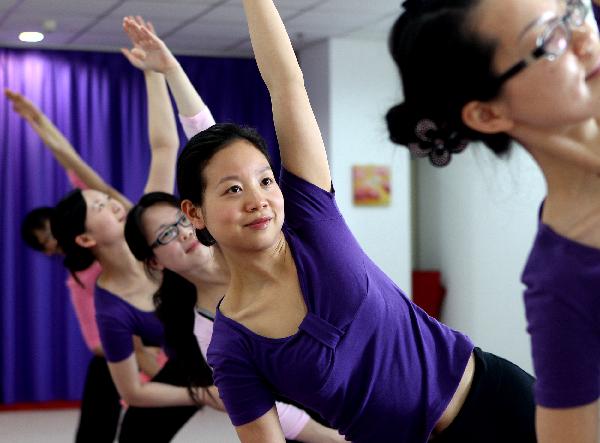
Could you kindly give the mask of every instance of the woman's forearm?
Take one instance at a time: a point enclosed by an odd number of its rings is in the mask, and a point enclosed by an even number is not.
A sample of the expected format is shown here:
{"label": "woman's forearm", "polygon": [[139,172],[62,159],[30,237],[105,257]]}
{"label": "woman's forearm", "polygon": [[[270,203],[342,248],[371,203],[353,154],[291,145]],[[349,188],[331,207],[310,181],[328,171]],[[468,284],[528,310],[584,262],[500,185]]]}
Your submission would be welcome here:
{"label": "woman's forearm", "polygon": [[291,82],[304,84],[303,76],[290,40],[272,0],[244,0],[243,2],[246,13],[250,35],[255,56],[262,77],[269,90],[277,88],[279,84]]}
{"label": "woman's forearm", "polygon": [[172,94],[175,100],[179,114],[186,117],[191,117],[196,115],[202,111],[206,106],[185,72],[181,66],[178,64],[165,73],[165,77]]}

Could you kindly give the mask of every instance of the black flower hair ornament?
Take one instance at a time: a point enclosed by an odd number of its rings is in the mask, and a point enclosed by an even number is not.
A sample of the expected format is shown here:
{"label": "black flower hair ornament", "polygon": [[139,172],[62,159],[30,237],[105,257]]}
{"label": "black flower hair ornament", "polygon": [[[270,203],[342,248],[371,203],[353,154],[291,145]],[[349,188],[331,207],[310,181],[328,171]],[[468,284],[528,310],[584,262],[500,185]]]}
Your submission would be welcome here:
{"label": "black flower hair ornament", "polygon": [[452,154],[460,153],[468,146],[468,140],[461,138],[456,131],[449,131],[443,128],[441,130],[432,120],[426,119],[421,119],[416,126],[415,131],[418,141],[407,144],[409,151],[415,156],[421,158],[428,156],[432,164],[437,167],[441,167],[445,166],[450,162]]}

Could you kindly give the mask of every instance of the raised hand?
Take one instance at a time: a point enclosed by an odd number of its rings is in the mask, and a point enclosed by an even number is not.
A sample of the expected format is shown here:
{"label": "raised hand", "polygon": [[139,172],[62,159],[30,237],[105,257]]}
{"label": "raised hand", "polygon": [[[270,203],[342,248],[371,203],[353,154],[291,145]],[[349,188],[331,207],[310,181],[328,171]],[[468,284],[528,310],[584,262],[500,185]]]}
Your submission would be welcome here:
{"label": "raised hand", "polygon": [[13,110],[33,126],[39,126],[42,121],[43,115],[39,109],[29,100],[20,94],[9,89],[5,89],[5,95],[12,104]]}
{"label": "raised hand", "polygon": [[170,70],[178,67],[178,62],[166,45],[156,34],[152,23],[144,21],[140,16],[128,16],[123,19],[123,27],[133,45],[133,49],[121,48],[122,52],[132,65],[141,70],[150,70],[164,74]]}

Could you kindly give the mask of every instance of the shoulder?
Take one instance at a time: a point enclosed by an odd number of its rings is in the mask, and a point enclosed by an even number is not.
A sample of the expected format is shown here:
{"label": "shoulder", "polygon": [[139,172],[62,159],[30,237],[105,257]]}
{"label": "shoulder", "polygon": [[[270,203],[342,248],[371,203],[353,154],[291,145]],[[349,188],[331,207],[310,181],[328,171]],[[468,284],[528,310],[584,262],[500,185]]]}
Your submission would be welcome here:
{"label": "shoulder", "polygon": [[[541,292],[553,294],[556,300],[566,297],[572,302],[578,300],[582,301],[592,294],[600,290],[600,267],[596,264],[600,263],[600,250],[577,242],[562,236],[555,232],[548,226],[541,223],[522,275],[522,281],[527,287],[526,296]],[[572,296],[577,293],[577,297]]]}

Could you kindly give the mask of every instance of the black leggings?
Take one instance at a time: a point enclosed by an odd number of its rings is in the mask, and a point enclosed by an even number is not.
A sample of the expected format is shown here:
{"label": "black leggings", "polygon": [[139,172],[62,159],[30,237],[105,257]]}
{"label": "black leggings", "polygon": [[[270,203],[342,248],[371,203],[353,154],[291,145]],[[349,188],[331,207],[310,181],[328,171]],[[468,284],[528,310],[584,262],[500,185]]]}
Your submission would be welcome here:
{"label": "black leggings", "polygon": [[[156,443],[169,442],[176,434],[198,410],[198,406],[175,406],[171,407],[128,407],[122,422],[119,438],[119,443],[128,443],[151,442]],[[169,360],[151,381],[178,386],[186,386],[187,379],[174,360]]]}
{"label": "black leggings", "polygon": [[121,409],[120,398],[112,380],[105,357],[94,356],[88,365],[81,405],[80,418],[75,441],[79,443],[97,442],[102,443],[113,443],[116,436]]}
{"label": "black leggings", "polygon": [[475,370],[472,385],[464,404],[456,417],[449,426],[431,441],[437,443],[536,443],[535,426],[535,404],[533,396],[533,377],[514,364],[502,358],[474,348]]}

